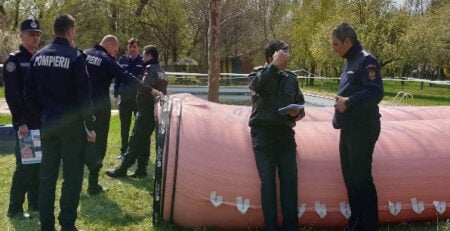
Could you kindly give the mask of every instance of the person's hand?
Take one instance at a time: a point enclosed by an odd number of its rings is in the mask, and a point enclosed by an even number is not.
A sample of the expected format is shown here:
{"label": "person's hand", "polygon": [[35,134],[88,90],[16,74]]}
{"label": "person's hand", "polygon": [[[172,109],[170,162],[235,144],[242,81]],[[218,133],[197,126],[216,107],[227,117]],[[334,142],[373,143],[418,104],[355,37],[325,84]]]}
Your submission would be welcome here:
{"label": "person's hand", "polygon": [[343,112],[348,109],[347,108],[346,102],[348,99],[348,97],[337,96],[335,97],[336,101],[334,105],[335,109],[342,113]]}
{"label": "person's hand", "polygon": [[276,66],[279,70],[283,70],[287,69],[289,58],[289,54],[287,54],[283,51],[285,50],[279,50],[274,53],[273,58],[272,65]]}
{"label": "person's hand", "polygon": [[114,98],[114,101],[115,105],[119,105],[121,101],[121,97],[119,94],[119,96]]}
{"label": "person's hand", "polygon": [[295,120],[300,120],[305,116],[305,112],[304,109],[300,108],[298,109],[288,109],[287,112],[289,116],[294,117],[297,119]]}
{"label": "person's hand", "polygon": [[92,131],[87,132],[87,138],[88,142],[95,143],[96,139],[96,134],[95,130],[90,130]]}
{"label": "person's hand", "polygon": [[164,94],[160,91],[157,90],[153,88],[151,92],[151,95],[155,97],[159,96],[163,96]]}
{"label": "person's hand", "polygon": [[289,116],[293,117],[297,117],[299,115],[300,111],[300,109],[288,109],[287,112]]}
{"label": "person's hand", "polygon": [[24,125],[20,125],[18,128],[18,134],[19,138],[26,138],[28,135],[28,128],[26,124],[22,124]]}

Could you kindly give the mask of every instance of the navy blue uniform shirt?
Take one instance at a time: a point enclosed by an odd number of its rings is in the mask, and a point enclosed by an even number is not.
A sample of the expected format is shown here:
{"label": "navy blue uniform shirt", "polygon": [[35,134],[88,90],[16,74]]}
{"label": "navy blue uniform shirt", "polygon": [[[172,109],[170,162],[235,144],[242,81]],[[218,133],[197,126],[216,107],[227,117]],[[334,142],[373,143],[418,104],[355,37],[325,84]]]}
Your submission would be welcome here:
{"label": "navy blue uniform shirt", "polygon": [[24,90],[24,80],[29,68],[32,55],[26,48],[21,45],[18,51],[10,54],[8,58],[5,62],[3,70],[3,76],[5,84],[5,93],[6,101],[8,105],[11,112],[13,125],[17,130],[19,126],[26,124],[33,127],[37,128],[39,124],[36,124],[37,121],[32,122],[30,117],[28,115],[24,100],[23,92]]}
{"label": "navy blue uniform shirt", "polygon": [[67,39],[56,37],[53,42],[37,52],[33,57],[30,63],[30,71],[25,80],[25,99],[27,107],[34,116],[40,116],[42,124],[69,124],[75,122],[85,122],[89,130],[93,130],[93,117],[91,95],[89,78],[86,67],[85,56],[82,51],[72,47]]}
{"label": "navy blue uniform shirt", "polygon": [[[130,55],[124,55],[119,58],[119,64],[126,70],[132,74],[140,80],[142,80],[143,70],[144,72],[144,66],[143,62],[142,57],[139,53],[136,58],[133,59]],[[120,95],[124,98],[134,98],[136,97],[137,89],[124,83],[123,83],[118,79],[115,80],[114,91],[114,95],[116,98],[119,94]]]}
{"label": "navy blue uniform shirt", "polygon": [[363,49],[359,42],[356,42],[343,57],[348,61],[344,67],[340,82],[338,96],[349,97],[350,101],[350,104],[346,111],[342,112],[335,110],[335,114],[333,120],[333,126],[336,128],[350,128],[350,127],[379,121],[380,116],[378,104],[383,98],[384,91],[378,62],[374,56]]}

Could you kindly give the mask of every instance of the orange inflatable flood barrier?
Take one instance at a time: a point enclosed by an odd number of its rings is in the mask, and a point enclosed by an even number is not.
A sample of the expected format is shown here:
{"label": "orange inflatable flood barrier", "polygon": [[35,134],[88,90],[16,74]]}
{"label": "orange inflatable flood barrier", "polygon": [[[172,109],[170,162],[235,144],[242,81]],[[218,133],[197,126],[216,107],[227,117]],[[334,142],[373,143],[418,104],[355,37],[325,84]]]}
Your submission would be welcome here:
{"label": "orange inflatable flood barrier", "polygon": [[[260,182],[251,146],[248,123],[251,107],[219,104],[206,101],[187,94],[177,94],[172,96],[160,108],[157,143],[157,153],[154,192],[154,222],[166,220],[183,227],[253,228],[263,226],[263,217],[260,198]],[[450,199],[450,107],[381,107],[382,121],[382,130],[374,151],[373,168],[373,177],[377,188],[379,217],[381,223],[396,223],[442,219],[450,217],[447,203]],[[332,107],[306,107],[306,118],[297,123],[295,128],[297,145],[298,183],[298,223],[303,226],[328,227],[338,227],[345,226],[351,213],[341,172],[338,149],[339,131],[332,128],[331,121],[334,110]]]}

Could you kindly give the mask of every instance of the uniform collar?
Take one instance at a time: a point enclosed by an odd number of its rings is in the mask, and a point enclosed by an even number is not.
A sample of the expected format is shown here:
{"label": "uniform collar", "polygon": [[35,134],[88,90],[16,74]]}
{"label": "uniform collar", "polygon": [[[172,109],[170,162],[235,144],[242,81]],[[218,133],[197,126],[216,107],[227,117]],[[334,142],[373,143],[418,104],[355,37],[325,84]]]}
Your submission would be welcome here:
{"label": "uniform collar", "polygon": [[158,64],[158,60],[153,59],[151,60],[150,60],[144,63],[144,66],[146,66],[150,64]]}
{"label": "uniform collar", "polygon": [[[281,75],[283,75],[283,73],[286,73],[286,70],[280,70],[276,67],[275,66],[272,68],[275,68],[279,71],[277,73]],[[264,66],[264,68],[268,68],[273,64],[269,63],[266,62]]]}
{"label": "uniform collar", "polygon": [[55,37],[53,41],[54,44],[59,44],[64,45],[71,46],[69,42],[66,38],[59,37]]}
{"label": "uniform collar", "polygon": [[19,47],[19,50],[23,53],[27,55],[28,57],[32,57],[30,56],[34,55],[30,52],[21,44]]}
{"label": "uniform collar", "polygon": [[115,59],[115,58],[109,54],[107,50],[102,46],[98,44],[97,43],[94,47],[94,48],[105,52],[106,54],[107,55],[113,59],[114,61]]}
{"label": "uniform collar", "polygon": [[362,50],[362,47],[359,41],[356,41],[355,43],[347,52],[343,57],[348,60],[351,59],[358,53]]}
{"label": "uniform collar", "polygon": [[134,59],[132,56],[127,54],[128,58],[133,61],[137,60],[142,59],[141,55],[139,53]]}

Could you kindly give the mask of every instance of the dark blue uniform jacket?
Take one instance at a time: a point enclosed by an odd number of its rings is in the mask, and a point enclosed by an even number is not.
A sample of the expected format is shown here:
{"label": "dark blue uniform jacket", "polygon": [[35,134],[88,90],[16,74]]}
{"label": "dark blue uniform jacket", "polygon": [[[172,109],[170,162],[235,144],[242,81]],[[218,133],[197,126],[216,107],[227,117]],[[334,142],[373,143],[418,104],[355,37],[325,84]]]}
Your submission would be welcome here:
{"label": "dark blue uniform jacket", "polygon": [[89,130],[93,130],[93,117],[91,95],[89,79],[86,67],[85,56],[82,51],[72,47],[67,39],[63,38],[55,38],[52,43],[46,46],[35,54],[30,63],[30,71],[25,80],[25,100],[27,106],[34,116],[40,116],[42,124],[57,124],[69,124],[73,122],[85,122]]}
{"label": "dark blue uniform jacket", "polygon": [[[137,57],[133,59],[132,57],[128,55],[124,55],[119,58],[119,64],[126,70],[132,74],[140,80],[142,80],[143,70],[144,72],[144,66],[143,62],[142,57],[139,53]],[[114,91],[114,96],[116,97],[121,94],[122,99],[125,98],[132,98],[135,100],[137,92],[136,88],[127,84],[123,83],[118,79],[115,80]]]}
{"label": "dark blue uniform jacket", "polygon": [[8,58],[5,62],[3,70],[3,76],[5,84],[5,94],[6,100],[12,115],[13,126],[17,129],[20,125],[27,124],[31,129],[39,127],[39,121],[32,121],[26,108],[24,98],[24,80],[29,68],[32,55],[26,48],[21,45],[18,51],[10,54]]}
{"label": "dark blue uniform jacket", "polygon": [[[167,94],[168,78],[166,74],[159,64],[158,60],[151,60],[145,63],[145,69],[143,77],[142,82],[151,89],[153,88],[166,94]],[[154,97],[151,95],[139,92],[137,96],[137,101],[138,109],[146,108],[150,105],[154,105]]]}
{"label": "dark blue uniform jacket", "polygon": [[138,79],[124,69],[103,47],[99,45],[95,45],[94,47],[86,50],[85,52],[87,55],[86,61],[89,74],[92,84],[92,95],[94,102],[95,107],[99,106],[103,106],[110,105],[110,86],[113,78],[128,85],[137,87],[148,92],[148,88],[144,89],[139,79]]}
{"label": "dark blue uniform jacket", "polygon": [[380,67],[376,59],[373,55],[362,49],[362,47],[358,42],[351,47],[344,57],[347,61],[342,74],[339,87],[338,95],[350,98],[350,105],[348,109],[342,113],[336,110],[333,120],[333,126],[336,128],[341,128],[343,129],[378,122],[381,116],[379,112],[378,103],[382,100],[384,92],[381,75],[380,74]]}
{"label": "dark blue uniform jacket", "polygon": [[252,92],[252,111],[249,122],[249,126],[280,126],[294,127],[297,117],[292,117],[277,110],[290,104],[304,104],[305,102],[304,97],[299,88],[296,76],[294,73],[287,71],[280,71],[274,66],[270,64],[255,70],[249,74],[250,82],[251,80],[249,88]]}

